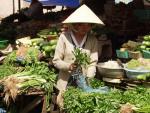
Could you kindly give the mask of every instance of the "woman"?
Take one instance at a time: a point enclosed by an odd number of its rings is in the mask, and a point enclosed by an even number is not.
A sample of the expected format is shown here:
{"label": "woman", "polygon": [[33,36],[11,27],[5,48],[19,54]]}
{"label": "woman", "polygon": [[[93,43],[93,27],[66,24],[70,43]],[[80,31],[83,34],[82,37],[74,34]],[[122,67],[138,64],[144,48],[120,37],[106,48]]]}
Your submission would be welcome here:
{"label": "woman", "polygon": [[63,23],[70,23],[71,25],[67,31],[62,33],[59,38],[56,48],[54,57],[53,62],[54,66],[60,70],[57,83],[57,87],[60,92],[57,98],[57,103],[61,106],[63,100],[61,96],[61,92],[65,91],[71,74],[70,72],[74,70],[76,67],[76,65],[74,63],[75,59],[73,53],[72,53],[76,47],[81,48],[81,50],[85,52],[90,56],[91,60],[91,64],[85,69],[83,69],[83,74],[88,77],[92,79],[95,75],[96,70],[96,66],[98,59],[98,45],[97,40],[90,32],[93,23],[102,24],[104,23],[85,5],[83,5],[80,7],[67,18]]}

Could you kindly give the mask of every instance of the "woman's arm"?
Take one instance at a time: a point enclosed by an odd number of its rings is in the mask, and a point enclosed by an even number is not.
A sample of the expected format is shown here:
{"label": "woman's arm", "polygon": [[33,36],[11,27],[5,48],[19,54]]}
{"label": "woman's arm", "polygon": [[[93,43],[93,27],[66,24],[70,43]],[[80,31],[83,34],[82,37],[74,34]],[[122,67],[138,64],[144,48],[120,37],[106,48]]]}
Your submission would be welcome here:
{"label": "woman's arm", "polygon": [[63,33],[62,36],[61,34],[57,43],[57,45],[55,51],[54,58],[53,59],[53,63],[55,67],[61,70],[69,70],[69,68],[71,64],[66,62],[63,60],[65,55],[65,49],[66,48],[65,45],[66,47],[65,42],[64,38],[65,40],[65,36]]}

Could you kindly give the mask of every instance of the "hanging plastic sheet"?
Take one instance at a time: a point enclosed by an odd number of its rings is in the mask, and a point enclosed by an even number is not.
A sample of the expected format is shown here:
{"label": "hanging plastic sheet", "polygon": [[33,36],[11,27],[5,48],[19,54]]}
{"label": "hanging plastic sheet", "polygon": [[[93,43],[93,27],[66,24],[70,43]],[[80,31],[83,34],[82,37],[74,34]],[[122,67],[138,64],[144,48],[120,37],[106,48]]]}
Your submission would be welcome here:
{"label": "hanging plastic sheet", "polygon": [[116,5],[117,4],[121,2],[127,4],[133,1],[134,0],[115,0]]}
{"label": "hanging plastic sheet", "polygon": [[[61,6],[74,7],[72,8],[77,7],[79,6],[79,0],[39,0],[43,5],[48,6]],[[26,0],[24,1],[31,2],[31,0],[30,0]]]}

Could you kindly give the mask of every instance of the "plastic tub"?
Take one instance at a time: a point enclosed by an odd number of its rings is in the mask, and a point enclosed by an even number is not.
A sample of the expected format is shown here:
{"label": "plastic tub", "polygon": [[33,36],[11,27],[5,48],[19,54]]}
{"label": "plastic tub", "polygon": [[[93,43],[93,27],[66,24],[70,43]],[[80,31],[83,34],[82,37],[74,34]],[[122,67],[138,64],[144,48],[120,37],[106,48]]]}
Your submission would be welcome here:
{"label": "plastic tub", "polygon": [[136,79],[137,76],[141,74],[150,73],[150,70],[146,70],[142,69],[141,70],[135,69],[129,69],[124,67],[125,72],[127,77],[130,79]]}

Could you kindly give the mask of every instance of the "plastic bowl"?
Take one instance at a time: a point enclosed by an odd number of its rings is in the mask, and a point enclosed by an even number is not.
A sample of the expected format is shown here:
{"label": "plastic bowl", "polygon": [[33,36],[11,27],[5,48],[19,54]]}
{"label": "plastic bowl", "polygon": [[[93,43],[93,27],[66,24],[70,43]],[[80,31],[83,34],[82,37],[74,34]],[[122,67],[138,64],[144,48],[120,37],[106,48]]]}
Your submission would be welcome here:
{"label": "plastic bowl", "polygon": [[135,69],[129,69],[125,67],[124,68],[125,72],[128,78],[131,79],[136,79],[137,76],[141,74],[150,73],[150,70],[146,70],[142,69],[141,70]]}

